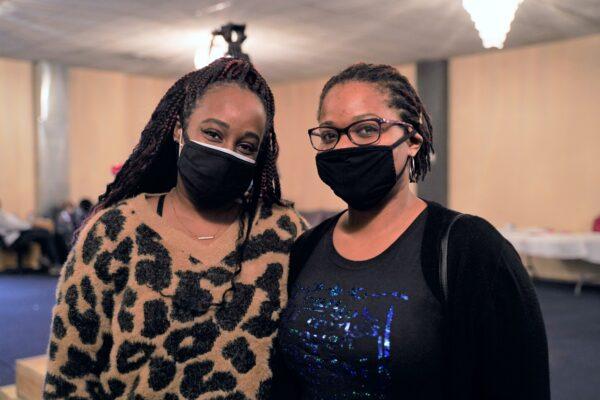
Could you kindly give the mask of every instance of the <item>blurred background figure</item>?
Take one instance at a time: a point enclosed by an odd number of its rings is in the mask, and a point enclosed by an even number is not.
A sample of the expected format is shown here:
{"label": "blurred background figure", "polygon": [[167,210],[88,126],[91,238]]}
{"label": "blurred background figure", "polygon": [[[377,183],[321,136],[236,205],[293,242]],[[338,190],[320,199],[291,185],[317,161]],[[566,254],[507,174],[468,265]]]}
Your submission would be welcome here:
{"label": "blurred background figure", "polygon": [[75,208],[72,202],[66,201],[55,210],[53,219],[55,224],[56,238],[57,249],[58,249],[61,262],[65,261],[69,250],[69,246],[73,234],[76,228],[75,219]]}
{"label": "blurred background figure", "polygon": [[[41,266],[44,271],[56,270],[61,264],[61,259],[57,250],[54,236],[51,231],[38,226],[20,218],[14,214],[3,209],[0,200],[0,238],[2,242],[0,245],[8,249],[16,251],[20,255],[28,250],[29,246],[34,243],[38,243],[42,251]],[[18,268],[22,268],[20,262]]]}
{"label": "blurred background figure", "polygon": [[93,202],[88,199],[82,199],[79,204],[74,210],[73,217],[74,229],[77,230],[85,220],[88,216],[93,206]]}

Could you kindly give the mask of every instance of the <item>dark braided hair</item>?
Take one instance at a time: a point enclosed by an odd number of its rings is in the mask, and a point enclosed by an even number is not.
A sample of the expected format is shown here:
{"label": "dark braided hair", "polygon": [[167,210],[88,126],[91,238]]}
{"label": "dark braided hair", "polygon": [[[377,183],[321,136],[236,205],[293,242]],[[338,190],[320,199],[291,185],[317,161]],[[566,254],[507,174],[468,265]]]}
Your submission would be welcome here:
{"label": "dark braided hair", "polygon": [[89,216],[142,193],[163,193],[173,188],[177,182],[177,174],[178,145],[173,139],[173,132],[178,120],[185,131],[190,116],[208,89],[220,85],[235,84],[256,94],[264,106],[267,118],[264,136],[258,151],[252,188],[243,201],[243,205],[239,220],[240,225],[236,247],[237,253],[236,268],[231,277],[231,286],[223,295],[222,303],[230,291],[235,290],[235,279],[240,273],[245,249],[250,237],[251,230],[260,201],[266,208],[276,204],[282,205],[280,182],[276,165],[279,149],[274,128],[274,118],[275,108],[273,95],[267,83],[250,62],[231,58],[221,58],[207,66],[183,76],[170,87],[159,103],[141,134],[140,140],[116,176],[113,182],[109,184]]}
{"label": "dark braided hair", "polygon": [[410,171],[410,181],[415,182],[423,179],[431,167],[430,155],[434,153],[432,138],[432,126],[430,117],[415,90],[406,77],[401,74],[393,66],[358,63],[351,66],[329,79],[323,88],[320,96],[318,112],[320,116],[324,99],[331,89],[336,85],[353,81],[374,83],[389,96],[389,106],[399,111],[400,116],[404,122],[410,123],[423,138],[423,142],[419,151],[413,158],[414,166]]}

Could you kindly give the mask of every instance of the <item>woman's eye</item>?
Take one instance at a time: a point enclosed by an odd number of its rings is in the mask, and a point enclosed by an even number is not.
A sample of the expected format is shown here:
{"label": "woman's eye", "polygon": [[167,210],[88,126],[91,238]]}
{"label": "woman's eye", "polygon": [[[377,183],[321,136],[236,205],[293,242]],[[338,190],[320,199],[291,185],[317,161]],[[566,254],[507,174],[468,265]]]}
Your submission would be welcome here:
{"label": "woman's eye", "polygon": [[378,130],[377,126],[367,125],[362,125],[364,126],[357,127],[356,133],[360,136],[364,137],[368,137],[377,134]]}
{"label": "woman's eye", "polygon": [[336,131],[326,131],[321,134],[321,138],[323,142],[330,143],[336,141],[338,136]]}
{"label": "woman's eye", "polygon": [[220,133],[217,132],[212,130],[202,130],[203,133],[209,140],[214,141],[216,142],[221,141],[221,137]]}
{"label": "woman's eye", "polygon": [[255,145],[254,144],[246,143],[240,143],[238,146],[238,148],[242,154],[243,153],[249,155],[254,154],[257,150]]}

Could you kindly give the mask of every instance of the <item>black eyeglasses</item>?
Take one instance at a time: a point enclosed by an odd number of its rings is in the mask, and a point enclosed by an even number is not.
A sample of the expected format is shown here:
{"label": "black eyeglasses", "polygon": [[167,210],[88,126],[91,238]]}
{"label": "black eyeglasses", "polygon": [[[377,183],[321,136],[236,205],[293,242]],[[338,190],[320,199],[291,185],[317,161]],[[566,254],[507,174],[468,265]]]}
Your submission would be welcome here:
{"label": "black eyeglasses", "polygon": [[395,125],[404,127],[409,135],[414,129],[412,125],[403,121],[395,120],[389,120],[381,118],[370,118],[363,120],[357,121],[344,128],[338,128],[326,126],[313,128],[308,130],[308,134],[313,148],[318,151],[325,151],[334,149],[338,143],[342,135],[347,135],[350,141],[357,146],[364,146],[374,144],[380,139],[382,132]]}

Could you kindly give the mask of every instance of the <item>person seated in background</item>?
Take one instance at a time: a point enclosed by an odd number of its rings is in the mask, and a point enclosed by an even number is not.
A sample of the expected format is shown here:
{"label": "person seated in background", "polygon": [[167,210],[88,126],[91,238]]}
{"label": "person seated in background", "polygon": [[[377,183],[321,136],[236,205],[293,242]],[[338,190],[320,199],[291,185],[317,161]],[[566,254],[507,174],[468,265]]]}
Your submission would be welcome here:
{"label": "person seated in background", "polygon": [[93,202],[86,198],[83,198],[79,203],[78,207],[74,210],[73,217],[73,222],[76,231],[81,226],[88,216],[93,206]]}
{"label": "person seated in background", "polygon": [[63,264],[67,257],[74,232],[76,228],[75,219],[75,213],[76,209],[71,201],[64,201],[56,211],[54,217],[57,250],[59,254],[60,262]]}
{"label": "person seated in background", "polygon": [[33,243],[37,243],[41,246],[42,254],[42,268],[46,270],[60,268],[60,260],[56,248],[53,234],[48,230],[36,227],[14,214],[4,210],[0,200],[0,238],[6,248],[11,249],[16,249],[26,247]]}
{"label": "person seated in background", "polygon": [[64,201],[60,206],[54,208],[50,214],[55,226],[55,242],[61,264],[65,262],[72,245],[73,235],[86,220],[93,205],[89,199],[82,199],[76,207],[70,200]]}

